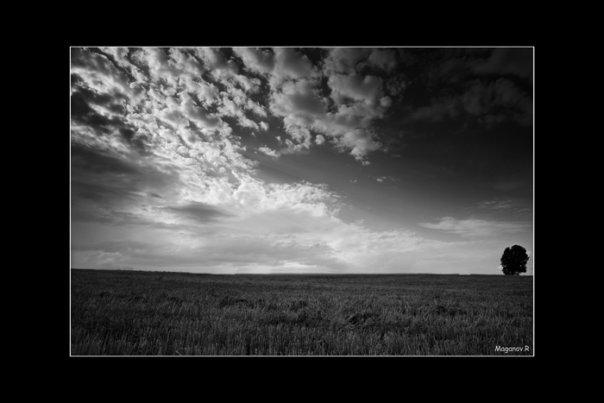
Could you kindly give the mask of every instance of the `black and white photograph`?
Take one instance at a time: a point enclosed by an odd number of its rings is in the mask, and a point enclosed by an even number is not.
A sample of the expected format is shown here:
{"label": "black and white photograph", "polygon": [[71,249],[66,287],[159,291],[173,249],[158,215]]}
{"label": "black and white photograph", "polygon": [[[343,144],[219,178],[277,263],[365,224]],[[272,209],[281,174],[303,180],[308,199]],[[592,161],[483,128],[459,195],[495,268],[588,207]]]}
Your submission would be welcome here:
{"label": "black and white photograph", "polygon": [[192,357],[308,357],[410,357],[535,357],[534,148],[534,46],[386,46],[246,47],[178,46],[69,46],[69,180],[70,214],[69,319],[70,357]]}

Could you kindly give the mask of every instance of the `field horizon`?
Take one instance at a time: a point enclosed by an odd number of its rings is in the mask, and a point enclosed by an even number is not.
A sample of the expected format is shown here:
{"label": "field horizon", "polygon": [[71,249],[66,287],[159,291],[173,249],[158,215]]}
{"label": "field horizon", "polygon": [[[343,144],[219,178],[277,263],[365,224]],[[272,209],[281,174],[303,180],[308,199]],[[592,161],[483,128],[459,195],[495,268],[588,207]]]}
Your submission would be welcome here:
{"label": "field horizon", "polygon": [[[491,274],[481,273],[430,273],[416,272],[394,273],[373,273],[369,272],[349,273],[328,273],[316,272],[294,273],[279,272],[269,273],[224,273],[198,272],[163,270],[133,269],[116,269],[94,268],[77,268],[73,267],[69,270],[76,271],[93,271],[116,272],[132,272],[178,274],[205,275],[218,276],[332,276],[336,277],[343,276],[429,276],[477,276],[500,277],[505,276],[501,273],[495,273]],[[534,277],[534,274],[522,273],[515,277]]]}

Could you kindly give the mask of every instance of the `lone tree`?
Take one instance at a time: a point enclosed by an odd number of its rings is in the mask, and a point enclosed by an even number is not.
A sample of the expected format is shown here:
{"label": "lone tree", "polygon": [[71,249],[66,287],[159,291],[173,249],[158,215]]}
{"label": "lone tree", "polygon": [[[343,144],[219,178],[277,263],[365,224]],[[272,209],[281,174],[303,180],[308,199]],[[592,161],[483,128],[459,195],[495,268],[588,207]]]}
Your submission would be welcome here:
{"label": "lone tree", "polygon": [[529,258],[525,248],[518,245],[514,245],[514,246],[506,248],[501,258],[501,264],[503,271],[504,275],[517,275],[526,272],[526,265]]}

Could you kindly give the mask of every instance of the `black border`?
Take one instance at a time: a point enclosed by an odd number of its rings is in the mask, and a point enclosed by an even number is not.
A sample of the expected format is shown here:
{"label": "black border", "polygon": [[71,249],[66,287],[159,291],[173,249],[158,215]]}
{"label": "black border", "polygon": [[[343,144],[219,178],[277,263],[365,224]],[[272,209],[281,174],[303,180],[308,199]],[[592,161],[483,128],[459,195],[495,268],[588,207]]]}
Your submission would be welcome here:
{"label": "black border", "polygon": [[[124,379],[171,373],[178,368],[201,379],[212,374],[224,379],[226,374],[246,376],[258,375],[267,387],[281,376],[287,379],[286,385],[295,385],[301,379],[314,385],[324,380],[335,385],[335,378],[350,376],[345,384],[353,390],[357,385],[354,374],[362,380],[370,379],[372,375],[404,387],[417,378],[433,381],[459,377],[458,386],[465,385],[473,391],[476,384],[521,381],[535,372],[536,362],[544,362],[549,354],[548,335],[543,325],[549,320],[542,293],[548,286],[547,266],[539,243],[539,293],[536,338],[536,356],[512,358],[490,357],[363,357],[239,358],[235,357],[165,358],[93,358],[69,356],[69,250],[69,151],[63,133],[69,133],[67,93],[67,74],[70,46],[120,45],[135,46],[251,46],[262,45],[285,46],[535,46],[536,70],[543,74],[536,78],[536,89],[545,88],[545,57],[550,41],[536,37],[535,15],[514,8],[510,16],[497,11],[498,20],[491,14],[477,18],[467,8],[454,10],[466,14],[466,18],[457,18],[445,8],[438,18],[425,10],[417,20],[413,11],[385,6],[373,13],[366,13],[367,6],[349,4],[332,13],[313,7],[311,14],[295,15],[296,11],[287,10],[281,17],[266,13],[254,14],[238,8],[235,19],[226,18],[232,13],[204,12],[198,23],[194,17],[180,24],[176,20],[165,26],[161,20],[161,10],[150,16],[126,13],[114,23],[107,21],[95,23],[85,14],[73,18],[63,26],[60,40],[52,44],[44,65],[44,92],[52,85],[52,110],[43,125],[36,172],[42,171],[42,178],[36,181],[36,192],[51,200],[44,215],[43,225],[51,230],[39,254],[43,257],[42,292],[44,311],[36,320],[36,328],[46,329],[41,359],[66,364],[69,369],[65,375],[92,380],[102,374]],[[536,180],[537,201],[548,199],[541,192],[547,186]],[[132,22],[128,35],[119,29]],[[542,131],[545,118],[539,114],[538,122]],[[539,161],[547,153],[540,148]],[[541,103],[548,95],[539,93]],[[540,210],[536,217],[546,214]]]}

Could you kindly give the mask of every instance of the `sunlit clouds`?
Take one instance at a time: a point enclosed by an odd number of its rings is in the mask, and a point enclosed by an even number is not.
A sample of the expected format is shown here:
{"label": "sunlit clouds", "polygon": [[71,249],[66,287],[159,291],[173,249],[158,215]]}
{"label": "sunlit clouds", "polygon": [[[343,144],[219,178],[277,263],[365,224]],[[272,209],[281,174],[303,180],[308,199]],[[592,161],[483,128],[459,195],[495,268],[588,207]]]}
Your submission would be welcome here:
{"label": "sunlit clouds", "polygon": [[[413,75],[423,54],[407,54],[404,49],[184,48],[71,48],[71,234],[73,267],[188,271],[220,273],[269,273],[320,272],[326,273],[465,272],[495,273],[502,249],[519,238],[530,250],[532,241],[531,186],[525,181],[526,161],[509,163],[509,172],[499,169],[486,179],[476,178],[476,188],[490,190],[470,195],[463,203],[453,195],[449,207],[430,196],[432,175],[437,171],[430,155],[420,164],[405,155],[413,154],[415,138],[426,139],[421,123],[465,119],[472,129],[497,132],[498,128],[531,127],[532,97],[523,86],[527,77],[526,58],[499,51],[443,58],[440,63],[463,58],[455,68],[465,86],[434,99],[418,93],[414,85],[428,85]],[[425,182],[426,211],[403,210],[406,204],[423,197],[421,182]],[[462,175],[466,166],[448,164],[445,175]],[[400,171],[387,164],[396,159],[414,167]],[[454,152],[435,144],[433,150],[451,158]],[[521,183],[515,189],[496,189],[497,183]],[[488,164],[487,159],[463,163]],[[375,209],[367,201],[374,197]],[[320,171],[326,163],[332,168]]]}

